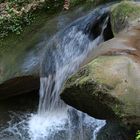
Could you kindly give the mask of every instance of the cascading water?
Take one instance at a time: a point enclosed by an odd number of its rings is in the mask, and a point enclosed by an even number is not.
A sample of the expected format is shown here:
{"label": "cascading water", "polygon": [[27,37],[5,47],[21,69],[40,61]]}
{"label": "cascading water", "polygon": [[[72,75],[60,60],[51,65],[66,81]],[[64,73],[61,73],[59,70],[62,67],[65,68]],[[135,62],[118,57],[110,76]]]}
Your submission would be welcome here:
{"label": "cascading water", "polygon": [[[30,128],[30,132],[33,140],[88,140],[95,139],[97,132],[102,125],[104,125],[104,122],[100,125],[95,126],[95,119],[92,119],[88,116],[66,105],[60,98],[60,94],[65,81],[73,74],[77,71],[85,60],[91,53],[91,52],[95,51],[97,47],[100,43],[104,41],[104,30],[106,29],[108,21],[108,8],[99,8],[94,11],[87,16],[80,19],[74,22],[62,31],[57,34],[52,38],[48,44],[48,47],[42,62],[41,66],[42,70],[41,69],[40,88],[40,95],[39,106],[37,115],[33,116],[29,124]],[[91,126],[85,125],[89,117]],[[89,133],[93,133],[93,136],[85,133],[85,129]],[[100,121],[97,121],[96,124],[100,123]],[[34,124],[39,126],[34,127]]]}
{"label": "cascading water", "polygon": [[[45,55],[42,65],[42,70],[40,82],[41,83],[40,88],[39,113],[43,114],[48,111],[50,112],[58,110],[65,108],[65,106],[63,102],[59,98],[60,93],[63,85],[67,78],[75,72],[76,72],[82,63],[91,51],[95,51],[94,50],[100,43],[104,41],[103,33],[105,28],[107,27],[107,23],[108,19],[107,14],[107,9],[102,9],[99,11],[97,11],[89,15],[88,18],[84,18],[79,20],[71,25],[63,31],[54,36],[48,45],[48,49]],[[99,29],[98,33],[92,31],[96,23],[100,24],[101,27],[98,27]],[[89,21],[93,23],[85,23]],[[63,37],[61,36],[66,35]]]}
{"label": "cascading water", "polygon": [[64,84],[67,79],[73,74],[77,72],[80,67],[86,62],[89,57],[97,55],[96,50],[99,44],[106,40],[107,35],[106,37],[105,33],[107,29],[109,16],[109,8],[100,7],[96,9],[92,12],[85,16],[75,21],[64,29],[59,32],[48,42],[47,47],[46,53],[44,55],[41,65],[40,91],[40,97],[38,110],[37,114],[32,114],[29,112],[23,114],[18,112],[18,113],[9,112],[11,120],[7,122],[6,127],[0,127],[0,140],[96,140],[96,136],[100,129],[105,125],[105,121],[101,120],[97,120],[89,116],[66,105],[60,98],[60,94],[63,89]]}

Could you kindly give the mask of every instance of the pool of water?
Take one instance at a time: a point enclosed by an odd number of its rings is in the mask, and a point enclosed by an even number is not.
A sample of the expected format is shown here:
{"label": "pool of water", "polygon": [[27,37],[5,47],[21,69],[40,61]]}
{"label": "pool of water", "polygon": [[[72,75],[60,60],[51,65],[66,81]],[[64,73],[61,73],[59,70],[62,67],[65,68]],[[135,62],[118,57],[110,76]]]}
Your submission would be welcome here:
{"label": "pool of water", "polygon": [[34,92],[32,93],[14,97],[4,100],[3,99],[0,103],[0,140],[96,140],[97,133],[98,133],[100,129],[104,126],[106,122],[102,120],[98,120],[91,117],[85,114],[70,107],[68,112],[64,110],[61,112],[52,112],[51,114],[47,115],[47,114],[43,116],[36,113],[37,112],[38,100],[38,95]]}

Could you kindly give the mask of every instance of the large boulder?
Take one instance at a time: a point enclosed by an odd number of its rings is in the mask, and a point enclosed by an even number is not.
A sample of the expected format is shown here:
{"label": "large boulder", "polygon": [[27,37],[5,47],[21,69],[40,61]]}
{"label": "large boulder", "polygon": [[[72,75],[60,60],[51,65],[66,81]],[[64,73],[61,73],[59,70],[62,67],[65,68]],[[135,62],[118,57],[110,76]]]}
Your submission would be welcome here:
{"label": "large boulder", "polygon": [[[70,78],[67,82],[64,90],[61,95],[61,98],[68,104],[76,108],[85,112],[94,117],[102,119],[115,120],[121,120],[125,124],[129,125],[136,128],[136,129],[140,127],[140,40],[140,25],[132,27],[126,31],[121,33],[116,37],[102,44],[100,47],[102,49],[103,55],[108,55],[99,57],[80,69],[78,73]],[[109,50],[106,49],[109,48]]]}
{"label": "large boulder", "polygon": [[115,4],[111,7],[111,22],[112,30],[114,34],[115,35],[116,35],[121,31],[130,26],[131,26],[131,24],[137,20],[140,21],[140,4],[139,2],[127,1],[122,1],[122,2]]}

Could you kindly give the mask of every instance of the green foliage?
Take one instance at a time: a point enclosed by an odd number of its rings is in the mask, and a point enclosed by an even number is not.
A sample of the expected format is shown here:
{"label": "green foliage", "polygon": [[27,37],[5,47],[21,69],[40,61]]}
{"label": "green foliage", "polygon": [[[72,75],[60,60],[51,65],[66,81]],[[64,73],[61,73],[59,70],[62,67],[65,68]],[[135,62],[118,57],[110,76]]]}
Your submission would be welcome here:
{"label": "green foliage", "polygon": [[[0,0],[0,3],[4,2],[5,4],[4,10],[2,12],[5,14],[1,14],[0,12],[0,38],[2,38],[8,36],[9,33],[13,33],[20,34],[23,30],[23,29],[26,25],[30,25],[34,18],[33,13],[36,9],[34,9],[34,6],[41,6],[43,7],[45,11],[53,13],[59,12],[57,11],[62,8],[59,7],[63,7],[64,1],[65,0],[45,0],[43,4],[40,3],[40,0],[10,0],[4,1]],[[32,5],[33,3],[32,8],[27,7]]]}
{"label": "green foliage", "polygon": [[[54,14],[63,9],[64,1],[64,0],[27,0],[0,0],[0,21],[0,38],[2,38],[6,37],[10,33],[20,34],[25,26],[30,25],[33,20],[33,16],[34,12],[36,10],[36,6],[38,8],[40,7],[44,9],[44,11],[50,14]],[[79,4],[81,4],[85,2],[93,2],[94,4],[94,0],[70,0],[70,7],[73,7]]]}
{"label": "green foliage", "polygon": [[29,2],[29,0],[9,0],[9,3],[7,4],[6,5],[4,13],[5,13],[4,15],[0,15],[0,38],[2,38],[8,35],[8,33],[12,32],[18,34],[20,34],[22,32],[23,28],[25,25],[29,25],[32,22],[33,18],[31,13],[29,12],[24,12],[20,13],[20,10],[24,4]]}
{"label": "green foliage", "polygon": [[135,140],[140,140],[140,130],[138,130],[137,135]]}
{"label": "green foliage", "polygon": [[29,25],[32,21],[33,18],[31,14],[29,13],[24,13],[24,17],[23,15],[22,17],[17,15],[13,13],[9,15],[11,15],[11,18],[7,17],[0,17],[0,38],[2,38],[8,35],[9,32],[14,32],[12,33],[20,34],[22,32],[23,28],[25,25]]}

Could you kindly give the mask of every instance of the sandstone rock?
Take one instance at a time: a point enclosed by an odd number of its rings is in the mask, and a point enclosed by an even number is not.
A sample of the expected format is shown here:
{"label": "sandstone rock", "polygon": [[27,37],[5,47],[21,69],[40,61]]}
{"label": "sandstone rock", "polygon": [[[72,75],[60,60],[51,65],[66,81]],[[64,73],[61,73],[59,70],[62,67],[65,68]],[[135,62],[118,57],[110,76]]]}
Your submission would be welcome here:
{"label": "sandstone rock", "polygon": [[116,4],[111,7],[111,20],[112,30],[115,36],[118,32],[119,32],[126,28],[127,27],[131,26],[131,25],[135,20],[139,21],[140,15],[140,3],[138,2],[123,1],[121,2]]}
{"label": "sandstone rock", "polygon": [[140,26],[138,25],[133,27],[132,27],[126,31],[121,33],[116,37],[104,43],[100,46],[103,53],[100,55],[108,55],[106,56],[101,56],[91,62],[85,66],[75,75],[67,81],[65,88],[62,94],[61,93],[61,98],[68,104],[76,108],[85,112],[94,117],[102,119],[115,120],[121,120],[125,124],[129,125],[136,128],[136,129],[140,127],[140,68],[140,41],[139,43],[140,37]]}

